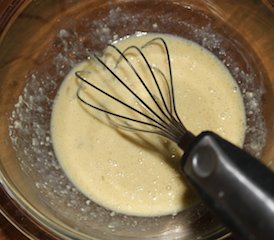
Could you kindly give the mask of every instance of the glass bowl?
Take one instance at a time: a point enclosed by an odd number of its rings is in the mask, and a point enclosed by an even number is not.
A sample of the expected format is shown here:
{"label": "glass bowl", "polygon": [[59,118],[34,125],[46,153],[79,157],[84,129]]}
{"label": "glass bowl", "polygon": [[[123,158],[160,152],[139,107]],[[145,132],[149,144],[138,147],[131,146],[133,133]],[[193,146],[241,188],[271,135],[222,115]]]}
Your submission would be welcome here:
{"label": "glass bowl", "polygon": [[0,134],[1,138],[0,149],[1,212],[30,239],[189,239],[217,239],[225,237],[229,232],[201,202],[175,215],[147,218],[128,216],[112,212],[94,203],[81,194],[70,182],[64,174],[57,161],[52,147],[50,131],[50,119],[53,100],[60,84],[65,76],[73,66],[87,57],[90,51],[98,52],[105,48],[107,43],[121,37],[140,32],[157,32],[174,34],[197,42],[212,52],[225,64],[240,86],[244,100],[248,126],[245,139],[244,148],[252,154],[261,159],[269,168],[274,169],[274,46],[274,14],[272,1],[232,0],[228,1],[206,0],[153,0],[111,0],[107,1],[93,0],[88,1],[68,0],[19,0],[0,2],[0,87]]}

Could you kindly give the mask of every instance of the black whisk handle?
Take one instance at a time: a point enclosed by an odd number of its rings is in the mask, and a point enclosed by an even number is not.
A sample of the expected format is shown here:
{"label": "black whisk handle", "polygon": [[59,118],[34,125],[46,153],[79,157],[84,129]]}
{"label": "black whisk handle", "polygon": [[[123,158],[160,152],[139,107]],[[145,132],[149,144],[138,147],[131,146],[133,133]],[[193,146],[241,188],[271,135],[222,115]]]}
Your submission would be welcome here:
{"label": "black whisk handle", "polygon": [[184,173],[201,198],[213,211],[228,228],[242,239],[255,240],[266,240],[274,239],[274,173],[256,159],[241,149],[230,143],[219,136],[211,132],[202,132],[194,141],[184,155],[182,159],[182,168]]}

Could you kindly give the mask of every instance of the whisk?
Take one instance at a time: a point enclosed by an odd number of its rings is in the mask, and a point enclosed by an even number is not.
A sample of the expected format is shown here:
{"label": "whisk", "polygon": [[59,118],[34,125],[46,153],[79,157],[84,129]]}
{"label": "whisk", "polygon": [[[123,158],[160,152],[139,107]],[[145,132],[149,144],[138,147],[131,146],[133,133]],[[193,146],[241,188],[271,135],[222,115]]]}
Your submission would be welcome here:
{"label": "whisk", "polygon": [[[121,125],[111,119],[111,123],[117,127],[130,130],[153,133],[163,136],[175,142],[184,150],[188,147],[189,143],[193,141],[194,135],[189,131],[186,128],[182,122],[176,110],[173,79],[170,56],[167,45],[164,39],[159,37],[149,41],[139,48],[136,46],[130,46],[123,51],[117,48],[115,45],[109,44],[109,47],[113,48],[119,55],[119,57],[113,69],[112,69],[102,60],[96,54],[94,57],[104,68],[108,70],[111,75],[137,100],[139,106],[135,107],[124,102],[120,99],[100,88],[93,83],[88,81],[83,75],[89,73],[85,71],[79,71],[75,73],[78,79],[79,79],[84,83],[95,89],[117,103],[128,109],[128,115],[124,115],[118,114],[105,107],[99,107],[92,104],[81,97],[80,93],[82,89],[82,85],[78,88],[77,95],[78,99],[86,105],[101,111],[114,117],[125,120]],[[136,79],[139,82],[150,98],[150,103],[145,102],[122,78],[118,76],[115,71],[123,59],[135,75]],[[156,43],[163,45],[168,67],[168,76],[165,75],[160,69],[155,66],[151,65],[142,50]],[[126,54],[132,50],[134,50],[139,56],[147,68],[151,80],[150,84],[146,83],[134,67],[133,63],[128,59]],[[155,90],[159,92],[156,94],[149,89],[149,85],[154,85]],[[144,128],[134,127],[131,123],[142,125]],[[145,129],[144,126],[153,128],[150,130]],[[132,113],[136,113],[135,118],[132,118]],[[141,117],[146,118],[145,120],[137,120]],[[164,92],[167,92],[167,97],[163,96]],[[153,109],[153,103],[158,110]],[[160,81],[164,81],[164,84],[159,84]]]}
{"label": "whisk", "polygon": [[[139,47],[132,45],[123,50],[110,43],[107,49],[117,56],[110,65],[105,60],[95,54],[90,59],[98,63],[102,67],[89,71],[78,71],[74,73],[81,83],[76,94],[81,103],[104,113],[112,126],[128,130],[156,134],[167,138],[176,143],[184,152],[181,163],[182,170],[193,187],[200,195],[203,200],[221,219],[234,233],[240,235],[242,239],[272,239],[274,235],[274,176],[272,172],[249,154],[212,132],[206,131],[195,137],[185,126],[177,114],[170,53],[166,41],[160,37],[155,37]],[[165,68],[161,69],[154,63],[152,64],[147,54],[151,48],[158,48],[164,58]],[[126,78],[124,74],[124,68],[133,73],[134,80]],[[108,104],[103,100],[98,102],[97,98],[93,97],[95,92],[100,95],[100,99],[108,99]],[[108,76],[103,76],[96,77],[96,73],[103,69]]]}

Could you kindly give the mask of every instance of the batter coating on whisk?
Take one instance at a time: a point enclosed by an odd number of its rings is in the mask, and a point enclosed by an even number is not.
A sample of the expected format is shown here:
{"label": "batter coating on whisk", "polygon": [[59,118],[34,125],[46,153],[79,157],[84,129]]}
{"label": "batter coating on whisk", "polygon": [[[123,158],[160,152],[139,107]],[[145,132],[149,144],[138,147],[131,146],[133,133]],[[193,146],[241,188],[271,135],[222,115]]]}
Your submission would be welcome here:
{"label": "batter coating on whisk", "polygon": [[[54,147],[58,158],[65,171],[74,184],[86,195],[99,204],[109,209],[131,215],[146,216],[164,215],[178,212],[195,202],[178,171],[178,160],[181,154],[176,145],[165,138],[144,133],[124,132],[110,126],[109,121],[115,120],[115,124],[132,127],[139,126],[129,122],[125,123],[112,118],[108,119],[105,114],[95,111],[79,101],[75,93],[80,83],[80,97],[89,103],[97,104],[96,106],[124,115],[136,118],[136,114],[113,102],[113,99],[104,98],[100,92],[92,90],[85,84],[81,85],[81,78],[90,82],[98,84],[105,90],[112,93],[124,102],[146,113],[149,112],[139,100],[128,93],[117,81],[97,60],[92,59],[79,65],[67,76],[60,89],[54,105],[52,120],[52,133]],[[115,45],[122,51],[129,46],[136,45],[140,47],[152,39],[161,37],[167,43],[171,59],[177,112],[185,126],[193,133],[197,134],[205,130],[212,130],[239,146],[243,143],[245,127],[245,116],[243,102],[237,85],[225,67],[210,53],[198,45],[186,40],[167,35],[147,34],[118,41]],[[148,93],[143,89],[142,84],[137,84],[136,75],[116,53],[114,48],[107,48],[103,60],[109,66],[113,66],[114,71],[136,92],[159,114],[156,103],[160,101],[161,96],[153,84],[153,80],[147,80],[148,87],[155,96],[156,104],[152,101]],[[173,104],[169,99],[169,94],[165,79],[162,75],[169,77],[167,60],[162,43],[157,42],[142,49],[154,71],[164,95],[168,107]],[[136,57],[133,52],[128,52],[128,58],[134,62],[134,69],[138,70],[141,79],[151,78],[148,68],[144,68],[144,62]],[[146,126],[145,130],[149,131],[153,130],[151,126]],[[78,71],[78,79],[74,74]]]}

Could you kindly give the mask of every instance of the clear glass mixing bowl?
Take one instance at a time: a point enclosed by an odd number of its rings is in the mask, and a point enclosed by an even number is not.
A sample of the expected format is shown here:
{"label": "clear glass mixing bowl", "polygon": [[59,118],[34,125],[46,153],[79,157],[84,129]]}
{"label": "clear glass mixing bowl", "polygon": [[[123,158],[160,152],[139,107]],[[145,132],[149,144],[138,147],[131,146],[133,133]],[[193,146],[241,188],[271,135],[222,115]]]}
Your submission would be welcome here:
{"label": "clear glass mixing bowl", "polygon": [[74,65],[87,57],[89,51],[101,51],[109,41],[140,31],[145,32],[158,32],[175,34],[195,41],[211,51],[223,61],[239,84],[244,98],[248,123],[244,148],[261,159],[270,168],[274,169],[274,44],[274,14],[272,1],[231,0],[227,1],[209,0],[158,0],[153,1],[115,0],[104,1],[96,0],[85,1],[71,0],[14,0],[0,2],[0,123],[0,151],[1,211],[8,218],[31,239],[201,239],[216,239],[225,236],[228,232],[202,203],[185,210],[175,216],[168,216],[145,218],[116,214],[95,204],[80,193],[68,180],[56,160],[52,147],[49,125],[52,105],[55,94],[63,78]]}

